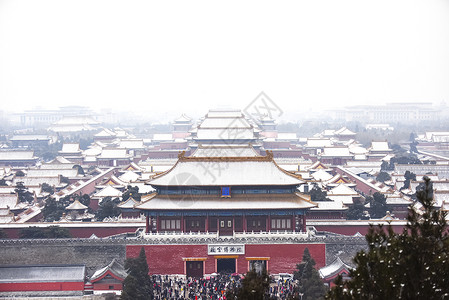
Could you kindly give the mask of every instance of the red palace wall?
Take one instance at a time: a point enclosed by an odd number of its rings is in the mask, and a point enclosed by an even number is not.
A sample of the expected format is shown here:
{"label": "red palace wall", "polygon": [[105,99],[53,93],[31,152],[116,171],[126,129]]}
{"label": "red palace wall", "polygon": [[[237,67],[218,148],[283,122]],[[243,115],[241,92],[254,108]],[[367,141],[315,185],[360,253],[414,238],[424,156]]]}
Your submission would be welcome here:
{"label": "red palace wall", "polygon": [[84,291],[84,282],[23,282],[21,283],[0,283],[0,291],[4,292],[25,291]]}
{"label": "red palace wall", "polygon": [[[245,255],[238,255],[236,265],[236,272],[242,274],[248,271],[249,262],[246,258],[269,258],[268,263],[268,269],[271,274],[285,273],[293,273],[297,264],[301,262],[303,254],[305,248],[308,248],[312,256],[316,262],[316,269],[325,266],[325,244],[247,244],[245,247]],[[141,247],[144,247],[149,265],[150,274],[185,274],[185,262],[182,258],[193,259],[195,258],[204,259],[204,274],[210,274],[216,272],[216,256],[207,254],[207,245],[128,245],[126,248],[126,257],[138,257]],[[219,258],[225,258],[225,255]]]}

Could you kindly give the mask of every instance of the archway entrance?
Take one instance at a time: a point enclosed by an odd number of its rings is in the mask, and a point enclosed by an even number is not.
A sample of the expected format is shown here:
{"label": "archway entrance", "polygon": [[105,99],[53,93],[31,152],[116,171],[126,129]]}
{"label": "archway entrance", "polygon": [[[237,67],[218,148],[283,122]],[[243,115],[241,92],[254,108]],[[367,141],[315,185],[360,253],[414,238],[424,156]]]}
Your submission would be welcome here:
{"label": "archway entrance", "polygon": [[217,261],[217,273],[220,273],[231,274],[236,272],[236,259],[234,258],[218,258]]}

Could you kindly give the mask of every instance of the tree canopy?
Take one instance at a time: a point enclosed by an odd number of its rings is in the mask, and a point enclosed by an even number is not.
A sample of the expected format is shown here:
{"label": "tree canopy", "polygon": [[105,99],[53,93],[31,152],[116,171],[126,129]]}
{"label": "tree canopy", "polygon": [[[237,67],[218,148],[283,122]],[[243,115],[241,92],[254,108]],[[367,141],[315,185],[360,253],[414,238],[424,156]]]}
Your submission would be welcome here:
{"label": "tree canopy", "polygon": [[41,227],[29,226],[31,227],[21,229],[19,233],[19,238],[27,239],[31,239],[60,238],[71,238],[71,235],[68,229],[57,226]]}
{"label": "tree canopy", "polygon": [[28,188],[22,183],[24,182],[17,182],[15,189],[16,194],[17,193],[19,201],[21,202],[25,202],[30,203],[34,200],[34,197],[32,193],[28,191]]}
{"label": "tree canopy", "polygon": [[330,201],[327,197],[327,192],[322,190],[317,184],[313,184],[313,188],[311,189],[309,193],[311,197],[311,201],[315,202],[316,201]]}
{"label": "tree canopy", "polygon": [[298,294],[302,294],[302,300],[313,300],[324,299],[324,297],[326,292],[325,287],[320,277],[318,272],[315,268],[316,264],[314,260],[311,256],[308,248],[305,248],[302,259],[301,263],[297,264],[296,269],[297,269],[294,273],[294,279],[298,281]]}
{"label": "tree canopy", "polygon": [[153,299],[152,284],[151,278],[149,275],[149,269],[145,252],[144,247],[142,247],[138,257],[136,258],[130,258],[126,259],[124,268],[127,270],[128,275],[125,279],[123,283],[123,288],[121,296],[121,300],[142,300]]}
{"label": "tree canopy", "polygon": [[327,294],[327,299],[430,299],[447,299],[449,295],[449,241],[446,220],[446,212],[435,209],[431,182],[428,177],[424,177],[425,183],[425,188],[417,192],[417,200],[419,205],[415,206],[411,209],[407,218],[407,224],[402,233],[395,233],[390,225],[386,228],[379,226],[371,226],[367,235],[368,250],[358,252],[354,259],[357,268],[350,271],[350,280],[343,282],[340,276],[336,282],[336,286]]}
{"label": "tree canopy", "polygon": [[270,282],[268,273],[265,270],[260,274],[254,270],[251,270],[246,273],[245,278],[242,279],[241,283],[241,287],[234,290],[228,290],[226,294],[226,299],[246,299],[250,300],[252,299],[257,300],[270,299],[268,294]]}
{"label": "tree canopy", "polygon": [[374,196],[370,196],[366,199],[370,204],[370,217],[376,219],[381,218],[385,216],[387,211],[386,197],[382,194],[378,192],[377,192],[372,195]]}
{"label": "tree canopy", "polygon": [[114,217],[120,215],[120,210],[117,206],[120,202],[119,198],[112,199],[111,197],[105,197],[101,202],[97,211],[95,215],[97,220],[100,221],[107,217]]}

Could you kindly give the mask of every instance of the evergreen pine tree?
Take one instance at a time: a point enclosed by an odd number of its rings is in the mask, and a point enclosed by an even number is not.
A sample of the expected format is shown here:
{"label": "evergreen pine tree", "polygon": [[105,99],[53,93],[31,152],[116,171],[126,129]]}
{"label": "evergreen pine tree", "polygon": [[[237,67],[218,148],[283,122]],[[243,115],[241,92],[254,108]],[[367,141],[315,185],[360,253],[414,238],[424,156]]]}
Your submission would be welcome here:
{"label": "evergreen pine tree", "polygon": [[434,204],[432,187],[429,177],[424,177],[426,188],[417,192],[417,199],[423,209],[418,212],[414,206],[409,213],[406,227],[401,234],[395,233],[390,225],[386,230],[381,226],[376,227],[372,226],[366,236],[368,244],[368,251],[359,251],[354,260],[356,268],[350,272],[351,281],[342,282],[340,278],[337,285],[327,295],[327,299],[430,299],[449,299],[449,241],[446,220],[446,212],[435,209]]}
{"label": "evergreen pine tree", "polygon": [[307,247],[304,251],[302,261],[300,264],[297,264],[297,271],[294,272],[294,279],[298,280],[298,293],[302,294],[302,300],[312,300],[323,299],[326,292],[325,287],[320,277],[318,272],[315,268],[315,261],[311,256]]}
{"label": "evergreen pine tree", "polygon": [[254,270],[250,270],[250,271],[246,273],[245,278],[241,280],[242,286],[236,290],[227,291],[226,295],[226,299],[237,299],[258,300],[269,299],[268,293],[269,289],[270,282],[268,273],[265,270],[260,274]]}
{"label": "evergreen pine tree", "polygon": [[128,271],[128,275],[125,279],[123,283],[123,288],[121,296],[121,300],[142,300],[153,299],[152,283],[151,278],[148,273],[149,273],[149,269],[145,252],[144,247],[142,247],[138,257],[136,258],[130,258],[126,259],[124,268]]}
{"label": "evergreen pine tree", "polygon": [[368,197],[370,204],[370,212],[371,218],[375,218],[375,219],[384,217],[386,214],[387,209],[386,198],[383,194],[382,194],[378,192],[374,193],[372,197]]}

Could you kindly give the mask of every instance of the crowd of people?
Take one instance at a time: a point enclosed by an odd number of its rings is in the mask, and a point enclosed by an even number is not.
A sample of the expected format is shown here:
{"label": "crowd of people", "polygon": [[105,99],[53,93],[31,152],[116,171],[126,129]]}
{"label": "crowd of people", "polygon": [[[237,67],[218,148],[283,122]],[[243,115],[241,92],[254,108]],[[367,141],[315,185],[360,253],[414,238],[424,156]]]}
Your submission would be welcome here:
{"label": "crowd of people", "polygon": [[[228,275],[217,275],[204,278],[179,277],[175,276],[173,277],[167,276],[153,275],[153,287],[154,299],[159,300],[173,300],[186,299],[203,300],[207,299],[218,300],[226,299],[226,294],[227,290],[235,290],[241,287],[241,277],[237,275],[236,276]],[[286,279],[281,279],[276,281],[272,280],[268,293],[269,299],[289,299],[294,293],[294,285],[293,281]]]}

